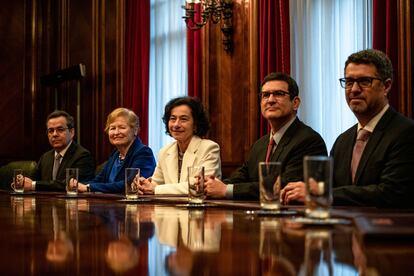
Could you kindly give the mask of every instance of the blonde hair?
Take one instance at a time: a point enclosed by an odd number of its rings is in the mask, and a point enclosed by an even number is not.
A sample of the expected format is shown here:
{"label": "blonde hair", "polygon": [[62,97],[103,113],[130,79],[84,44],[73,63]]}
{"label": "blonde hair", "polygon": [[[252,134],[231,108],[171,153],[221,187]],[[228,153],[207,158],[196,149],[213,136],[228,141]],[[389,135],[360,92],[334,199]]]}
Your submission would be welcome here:
{"label": "blonde hair", "polygon": [[138,133],[140,128],[139,121],[139,117],[131,110],[126,108],[120,107],[121,108],[117,108],[110,113],[107,117],[106,125],[105,128],[105,132],[107,132],[108,134],[110,124],[114,122],[116,118],[121,117],[119,116],[125,117],[127,118],[128,124],[133,130],[133,131]]}

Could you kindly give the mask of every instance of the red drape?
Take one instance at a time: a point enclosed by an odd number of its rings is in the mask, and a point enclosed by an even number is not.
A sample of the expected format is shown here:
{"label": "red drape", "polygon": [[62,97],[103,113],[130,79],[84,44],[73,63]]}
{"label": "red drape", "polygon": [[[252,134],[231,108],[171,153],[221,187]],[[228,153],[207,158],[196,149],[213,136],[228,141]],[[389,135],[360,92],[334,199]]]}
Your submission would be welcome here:
{"label": "red drape", "polygon": [[[202,48],[201,47],[201,30],[197,31],[192,31],[194,30],[187,29],[187,53],[188,75],[188,95],[191,96],[201,97],[201,76],[202,72],[201,55]],[[201,21],[200,12],[200,4],[196,4],[195,7],[197,12],[195,15],[196,22]]]}
{"label": "red drape", "polygon": [[[259,34],[260,60],[259,58],[260,76],[261,81],[267,74],[273,72],[284,72],[290,74],[290,37],[289,14],[289,0],[260,0],[259,5]],[[269,128],[268,122],[262,117],[260,117],[260,124],[259,131],[261,136],[269,132]]]}
{"label": "red drape", "polygon": [[398,91],[399,91],[398,76],[398,9],[397,5],[398,1],[392,0],[373,0],[373,48],[380,50],[386,53],[392,61],[394,72],[394,81],[389,95],[388,97],[391,105],[398,110],[398,102],[399,98]]}
{"label": "red drape", "polygon": [[131,0],[126,2],[126,6],[125,61],[124,102],[124,106],[133,110],[139,116],[141,129],[139,135],[145,145],[148,143],[148,109],[149,87],[149,70],[150,26],[150,0],[141,0],[139,1]]}

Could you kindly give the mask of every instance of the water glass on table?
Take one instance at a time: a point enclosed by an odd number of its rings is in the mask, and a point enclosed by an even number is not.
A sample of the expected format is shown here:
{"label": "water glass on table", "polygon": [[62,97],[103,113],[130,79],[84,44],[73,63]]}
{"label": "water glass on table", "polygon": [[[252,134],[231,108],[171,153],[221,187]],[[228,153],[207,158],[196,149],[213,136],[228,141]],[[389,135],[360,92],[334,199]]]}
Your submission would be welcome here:
{"label": "water glass on table", "polygon": [[23,194],[24,192],[24,173],[22,169],[14,169],[13,180],[11,187],[14,191],[15,193],[19,194]]}
{"label": "water glass on table", "polygon": [[187,168],[188,172],[188,200],[190,204],[203,204],[204,202],[205,197],[204,188],[204,167],[202,166],[190,166]]}
{"label": "water glass on table", "polygon": [[262,209],[276,211],[280,210],[280,202],[281,180],[281,174],[282,162],[259,162],[259,169],[258,167],[259,175],[260,203]]}
{"label": "water glass on table", "polygon": [[307,217],[318,219],[326,219],[330,217],[330,209],[332,202],[332,191],[333,169],[333,158],[326,156],[305,156],[303,161],[304,173],[304,180],[306,189],[305,204],[305,213]]}
{"label": "water glass on table", "polygon": [[66,168],[66,188],[67,196],[77,196],[78,194],[78,187],[79,169],[77,168]]}
{"label": "water glass on table", "polygon": [[126,168],[125,171],[125,196],[127,200],[134,200],[138,199],[138,183],[140,175],[140,169],[138,168]]}

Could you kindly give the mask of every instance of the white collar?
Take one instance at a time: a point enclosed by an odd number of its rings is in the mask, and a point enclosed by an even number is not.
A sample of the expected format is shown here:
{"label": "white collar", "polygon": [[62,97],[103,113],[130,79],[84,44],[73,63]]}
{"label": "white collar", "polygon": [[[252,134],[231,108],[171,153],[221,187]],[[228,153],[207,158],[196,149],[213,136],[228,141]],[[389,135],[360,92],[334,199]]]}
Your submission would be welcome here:
{"label": "white collar", "polygon": [[55,155],[54,153],[55,159],[57,155],[60,154],[62,158],[63,158],[68,149],[72,143],[72,139],[69,144],[61,151],[59,153],[55,151]]}
{"label": "white collar", "polygon": [[389,104],[386,104],[381,111],[370,120],[364,127],[358,122],[358,127],[357,131],[358,131],[363,128],[364,129],[365,129],[371,133],[373,132],[376,126],[384,114],[388,109],[389,108]]}
{"label": "white collar", "polygon": [[274,133],[271,132],[270,134],[269,141],[272,137],[273,138],[276,144],[277,145],[278,145],[283,136],[286,131],[295,120],[296,118],[296,116],[295,116],[282,127],[277,131]]}

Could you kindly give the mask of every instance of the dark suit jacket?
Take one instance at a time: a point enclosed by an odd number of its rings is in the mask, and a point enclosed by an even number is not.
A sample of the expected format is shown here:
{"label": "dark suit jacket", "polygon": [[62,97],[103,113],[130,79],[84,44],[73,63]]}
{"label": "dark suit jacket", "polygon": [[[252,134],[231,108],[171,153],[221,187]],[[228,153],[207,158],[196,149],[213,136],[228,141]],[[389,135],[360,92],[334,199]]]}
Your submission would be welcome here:
{"label": "dark suit jacket", "polygon": [[126,155],[121,168],[115,178],[115,182],[109,182],[109,178],[114,162],[118,160],[119,154],[119,150],[114,150],[105,165],[102,171],[91,181],[89,181],[91,191],[105,192],[110,193],[123,193],[125,190],[124,178],[125,180],[125,168],[140,168],[140,176],[147,178],[152,176],[156,165],[154,156],[152,150],[147,146],[143,144],[139,138],[136,138],[135,140],[128,150],[127,155]]}
{"label": "dark suit jacket", "polygon": [[50,150],[42,155],[37,165],[34,178],[36,181],[36,191],[66,191],[65,182],[65,177],[66,179],[65,170],[67,168],[79,168],[79,181],[86,181],[91,179],[94,177],[95,165],[92,157],[89,151],[79,145],[73,140],[72,143],[66,152],[62,160],[57,173],[56,180],[52,180],[52,173],[54,161],[54,150]]}
{"label": "dark suit jacket", "polygon": [[355,175],[355,185],[352,184],[351,173],[351,163],[353,147],[356,139],[357,125],[352,127],[338,137],[333,146],[331,153],[334,159],[334,188],[333,192],[335,205],[356,205],[386,207],[414,207],[414,122],[398,113],[390,107],[384,114],[378,123],[370,137],[365,148]]}
{"label": "dark suit jacket", "polygon": [[[307,155],[327,155],[326,145],[321,136],[315,131],[296,118],[294,122],[289,127],[284,134],[270,160],[282,162],[282,186],[292,181],[303,181],[303,157]],[[232,174],[230,178],[224,180],[224,182],[234,184],[233,191],[233,199],[239,199],[248,200],[252,199],[256,200],[259,198],[258,175],[258,163],[265,160],[269,138],[269,133],[259,139],[252,147],[247,161],[237,171]]]}

